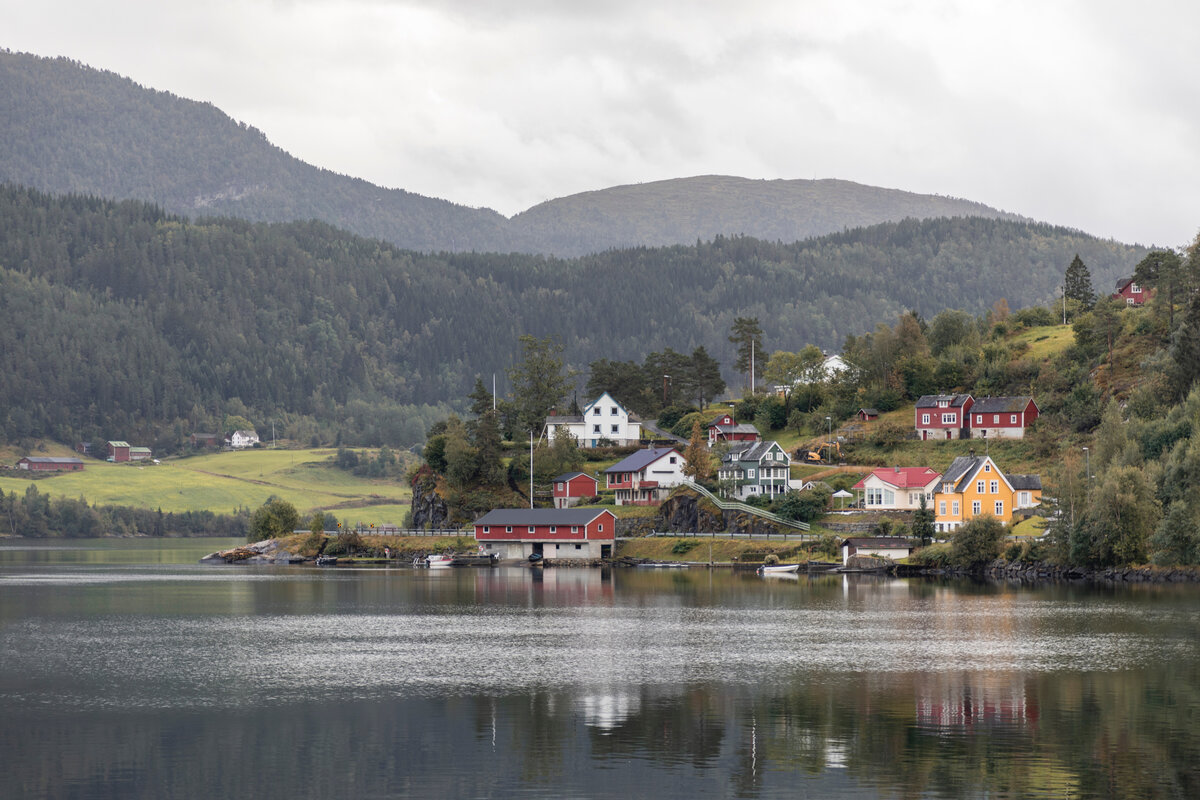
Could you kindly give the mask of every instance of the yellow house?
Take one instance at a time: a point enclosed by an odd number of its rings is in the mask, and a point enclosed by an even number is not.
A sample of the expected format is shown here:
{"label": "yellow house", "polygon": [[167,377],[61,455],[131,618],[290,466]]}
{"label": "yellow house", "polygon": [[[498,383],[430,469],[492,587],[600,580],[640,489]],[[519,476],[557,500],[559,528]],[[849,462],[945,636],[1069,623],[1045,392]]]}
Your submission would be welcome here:
{"label": "yellow house", "polygon": [[978,516],[992,516],[1007,525],[1012,523],[1016,511],[1037,506],[1041,500],[1042,490],[1040,477],[1036,475],[1004,475],[989,456],[969,456],[955,458],[942,477],[934,496],[935,527],[938,532],[952,532],[968,520]]}

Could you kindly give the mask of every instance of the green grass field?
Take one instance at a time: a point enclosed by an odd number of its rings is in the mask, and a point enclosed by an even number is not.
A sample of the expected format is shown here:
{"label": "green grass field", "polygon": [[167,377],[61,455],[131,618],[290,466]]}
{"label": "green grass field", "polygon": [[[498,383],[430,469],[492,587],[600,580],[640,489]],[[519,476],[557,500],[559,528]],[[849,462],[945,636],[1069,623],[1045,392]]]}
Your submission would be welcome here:
{"label": "green grass field", "polygon": [[359,478],[332,466],[333,449],[311,450],[252,450],[220,453],[165,461],[160,464],[115,464],[87,459],[84,471],[33,480],[11,471],[0,477],[0,490],[23,493],[31,483],[36,483],[39,492],[59,497],[84,498],[91,504],[132,506],[174,512],[205,510],[226,514],[239,508],[256,508],[274,494],[294,504],[303,516],[317,509],[331,510],[342,522],[372,524],[401,524],[411,498],[409,486],[393,481]]}

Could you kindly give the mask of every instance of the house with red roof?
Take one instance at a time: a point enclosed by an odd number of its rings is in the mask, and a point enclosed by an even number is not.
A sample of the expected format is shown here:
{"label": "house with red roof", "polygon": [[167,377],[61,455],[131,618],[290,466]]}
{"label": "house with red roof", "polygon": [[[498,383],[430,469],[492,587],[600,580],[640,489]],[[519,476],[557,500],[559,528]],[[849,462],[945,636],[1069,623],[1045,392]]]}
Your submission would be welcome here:
{"label": "house with red roof", "polygon": [[594,477],[582,472],[572,472],[557,476],[553,481],[553,491],[554,507],[559,509],[566,508],[579,504],[582,499],[595,497],[598,493],[598,480]]}
{"label": "house with red roof", "polygon": [[863,493],[863,507],[872,510],[898,510],[902,511],[917,510],[920,506],[921,495],[925,496],[927,507],[932,509],[934,496],[941,474],[929,467],[896,467],[876,469],[857,483],[852,488]]}

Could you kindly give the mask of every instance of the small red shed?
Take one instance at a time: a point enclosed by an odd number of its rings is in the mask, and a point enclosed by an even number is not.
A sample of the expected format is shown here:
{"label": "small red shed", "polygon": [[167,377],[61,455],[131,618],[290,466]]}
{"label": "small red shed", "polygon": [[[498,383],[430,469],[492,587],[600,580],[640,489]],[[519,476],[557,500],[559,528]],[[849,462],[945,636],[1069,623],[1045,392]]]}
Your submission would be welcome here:
{"label": "small red shed", "polygon": [[553,494],[555,508],[567,508],[579,503],[581,499],[595,497],[598,493],[598,480],[594,477],[582,472],[573,472],[557,476],[553,481]]}

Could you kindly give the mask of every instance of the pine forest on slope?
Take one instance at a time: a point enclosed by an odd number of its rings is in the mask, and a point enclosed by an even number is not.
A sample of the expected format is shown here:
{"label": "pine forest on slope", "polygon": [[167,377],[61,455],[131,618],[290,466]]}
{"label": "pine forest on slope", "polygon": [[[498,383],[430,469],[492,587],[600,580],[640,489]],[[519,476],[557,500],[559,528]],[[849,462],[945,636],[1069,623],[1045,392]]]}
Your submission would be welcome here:
{"label": "pine forest on slope", "polygon": [[970,216],[1017,219],[978,203],[831,180],[753,180],[716,175],[609,188],[544,202],[509,219],[489,209],[474,209],[396,189],[387,189],[303,163],[269,142],[261,131],[235,121],[212,105],[141,87],[131,80],[69,60],[0,51],[0,180],[55,193],[73,193],[152,202],[172,213],[194,217],[224,215],[256,221],[322,220],[355,233],[423,252],[456,251],[522,252],[572,256],[622,247],[691,244],[721,235],[743,235],[784,243],[903,218]]}
{"label": "pine forest on slope", "polygon": [[948,307],[979,313],[1003,296],[1013,308],[1053,300],[1072,256],[1078,252],[1101,288],[1136,265],[1145,251],[1059,228],[1007,220],[964,218],[890,223],[786,245],[737,236],[686,246],[616,250],[572,260],[523,255],[413,253],[318,222],[267,224],[215,218],[192,223],[140,202],[51,195],[5,185],[0,190],[0,355],[0,418],[6,438],[45,436],[67,442],[98,437],[179,436],[236,397],[250,416],[289,419],[294,427],[365,444],[413,444],[448,402],[461,407],[477,376],[500,375],[517,360],[521,334],[559,337],[568,363],[580,371],[599,358],[642,360],[649,352],[706,347],[733,382],[729,328],[738,315],[760,319],[767,349],[799,350],[808,343],[837,351],[848,334],[861,334],[911,308],[928,317]]}

